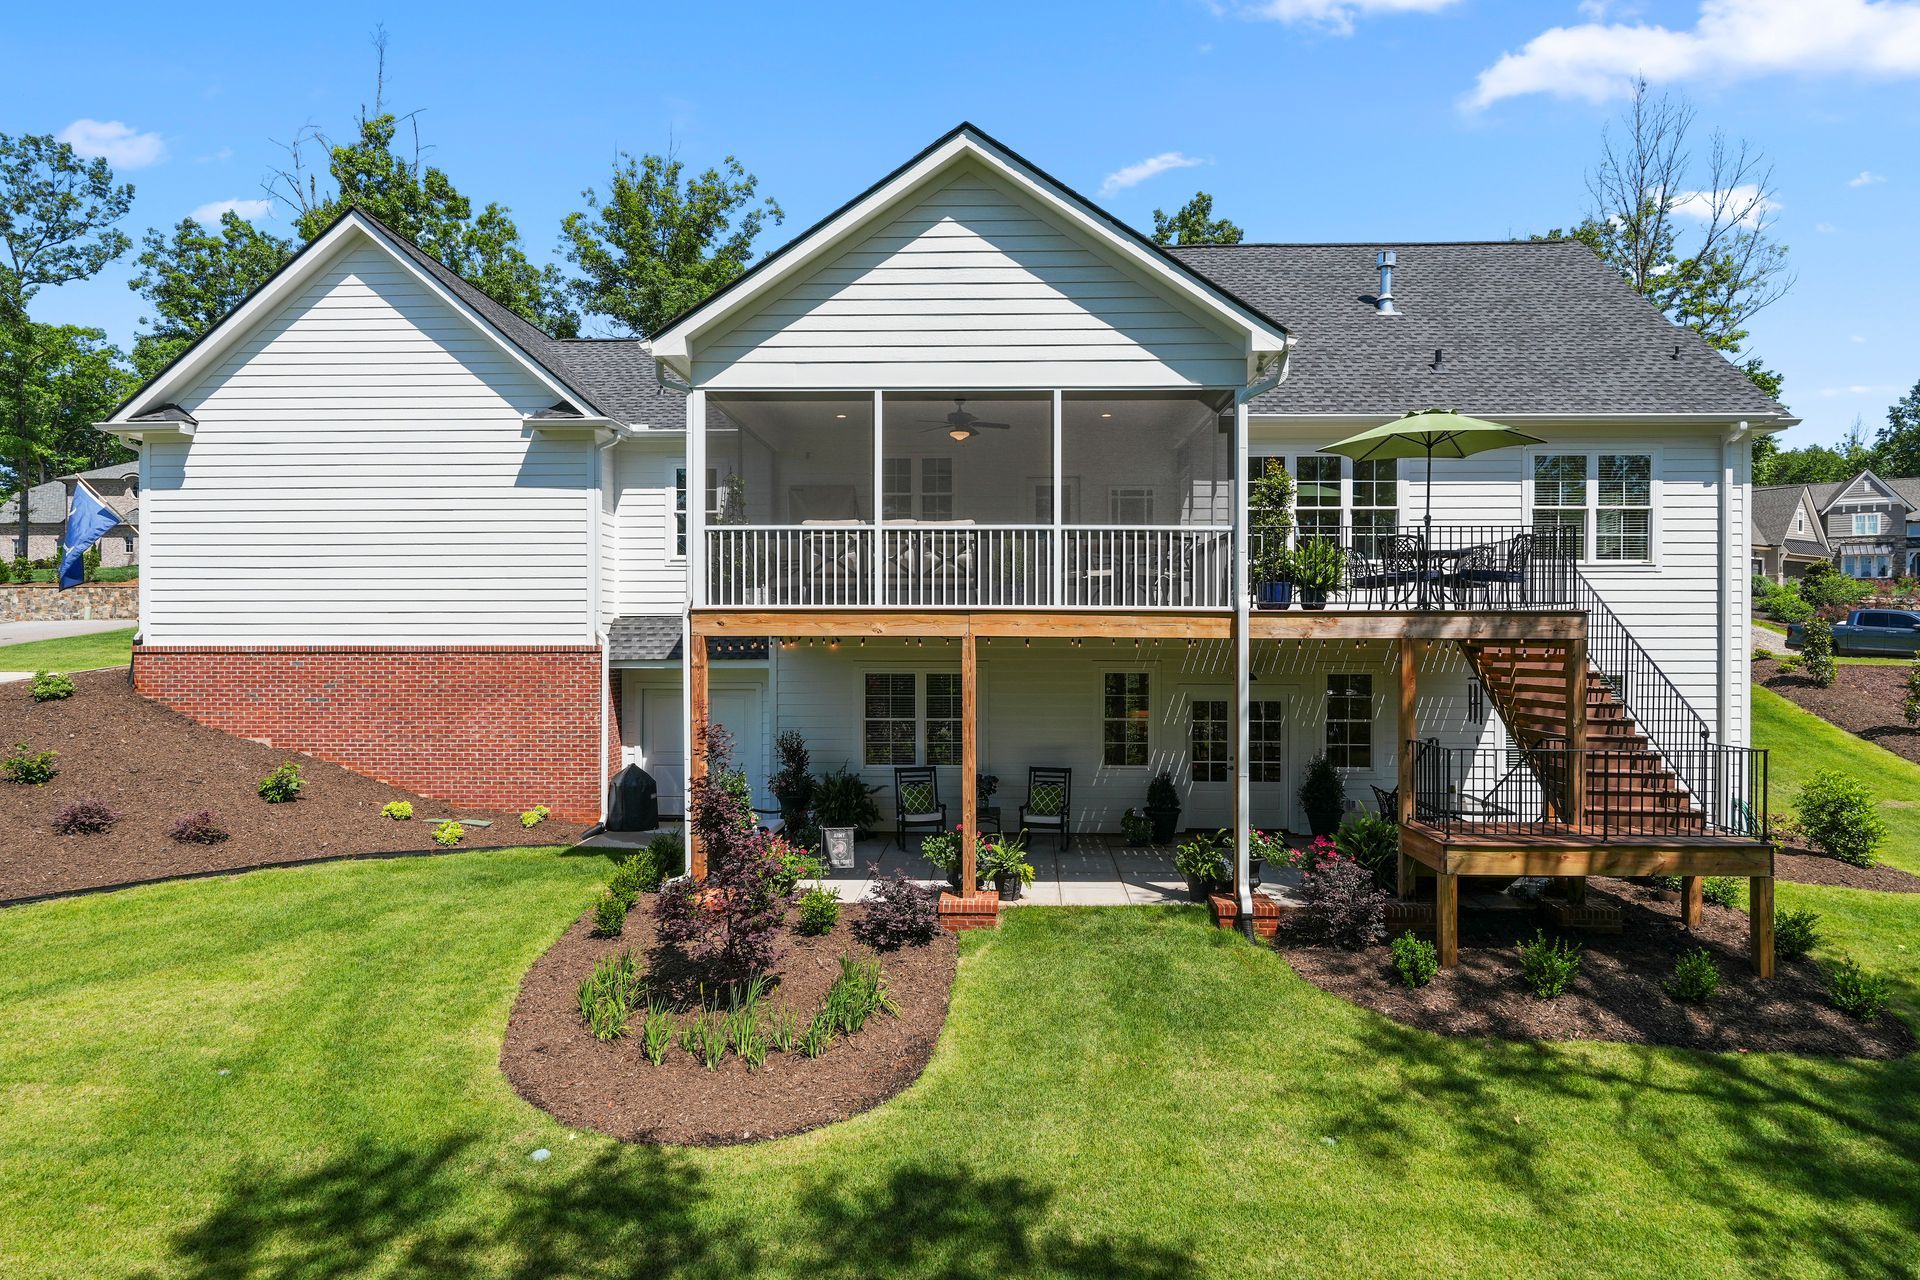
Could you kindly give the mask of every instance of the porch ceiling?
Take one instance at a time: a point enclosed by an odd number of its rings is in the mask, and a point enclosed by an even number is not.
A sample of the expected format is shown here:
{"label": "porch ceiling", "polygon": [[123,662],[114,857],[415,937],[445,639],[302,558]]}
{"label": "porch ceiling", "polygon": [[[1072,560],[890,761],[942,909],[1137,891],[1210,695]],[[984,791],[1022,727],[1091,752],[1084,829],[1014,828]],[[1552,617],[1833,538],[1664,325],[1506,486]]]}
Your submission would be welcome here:
{"label": "porch ceiling", "polygon": [[[696,609],[691,616],[694,634],[707,636],[766,635],[804,637],[960,637],[1142,638],[1224,640],[1232,637],[1233,616],[1225,611],[976,610]],[[1255,640],[1547,640],[1583,638],[1587,621],[1583,613],[1385,612],[1258,612],[1250,617],[1250,637]]]}

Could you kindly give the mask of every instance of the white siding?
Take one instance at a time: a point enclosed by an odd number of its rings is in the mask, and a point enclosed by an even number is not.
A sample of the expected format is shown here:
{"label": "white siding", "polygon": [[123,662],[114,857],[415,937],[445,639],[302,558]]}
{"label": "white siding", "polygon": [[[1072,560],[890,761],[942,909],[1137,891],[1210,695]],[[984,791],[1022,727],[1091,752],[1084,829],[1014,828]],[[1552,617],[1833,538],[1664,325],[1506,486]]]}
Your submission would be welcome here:
{"label": "white siding", "polygon": [[612,448],[614,508],[611,555],[618,564],[618,616],[678,613],[687,604],[686,558],[677,554],[674,514],[676,469],[684,464],[684,437],[673,436],[652,440],[625,441]]}
{"label": "white siding", "polygon": [[696,382],[710,389],[840,387],[996,388],[1230,386],[1245,382],[1245,341],[1209,324],[1050,216],[1004,181],[970,165],[901,201],[834,255],[720,333],[697,338],[692,351]]}
{"label": "white siding", "polygon": [[347,247],[180,400],[201,424],[191,444],[154,444],[143,467],[144,631],[149,642],[582,642],[590,639],[588,558],[594,472],[591,442],[528,438],[520,419],[551,401],[553,394],[383,251],[363,242]]}

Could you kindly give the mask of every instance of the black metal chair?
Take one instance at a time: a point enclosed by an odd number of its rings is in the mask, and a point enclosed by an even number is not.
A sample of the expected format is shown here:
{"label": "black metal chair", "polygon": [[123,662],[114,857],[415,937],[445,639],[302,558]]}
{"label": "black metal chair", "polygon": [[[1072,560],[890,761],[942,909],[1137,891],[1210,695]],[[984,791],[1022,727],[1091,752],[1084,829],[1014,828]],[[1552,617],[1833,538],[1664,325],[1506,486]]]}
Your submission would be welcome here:
{"label": "black metal chair", "polygon": [[1501,604],[1508,606],[1529,604],[1531,600],[1531,570],[1535,553],[1535,534],[1523,532],[1514,535],[1497,548],[1490,548],[1483,562],[1470,566],[1462,566],[1462,578],[1470,577],[1474,585],[1487,591],[1489,604],[1494,603],[1494,595],[1498,593]]}
{"label": "black metal chair", "polygon": [[1485,607],[1492,608],[1498,584],[1498,560],[1495,547],[1491,545],[1477,545],[1460,552],[1443,584],[1454,608],[1460,610],[1474,609],[1477,601]]}
{"label": "black metal chair", "polygon": [[903,852],[907,849],[905,842],[908,832],[922,830],[935,833],[948,831],[947,808],[938,798],[937,771],[932,767],[904,767],[895,769],[896,839]]}
{"label": "black metal chair", "polygon": [[1402,608],[1417,597],[1421,583],[1433,575],[1426,561],[1424,540],[1418,534],[1395,534],[1378,539],[1378,555],[1368,560],[1349,580],[1351,589],[1368,593],[1375,608]]}
{"label": "black metal chair", "polygon": [[1398,819],[1398,789],[1385,789],[1373,784],[1371,788],[1375,796],[1377,808],[1382,817]]}
{"label": "black metal chair", "polygon": [[1061,768],[1029,767],[1028,796],[1018,808],[1018,825],[1023,830],[1055,830],[1058,834],[1060,851],[1065,851],[1070,845],[1071,807],[1071,769]]}

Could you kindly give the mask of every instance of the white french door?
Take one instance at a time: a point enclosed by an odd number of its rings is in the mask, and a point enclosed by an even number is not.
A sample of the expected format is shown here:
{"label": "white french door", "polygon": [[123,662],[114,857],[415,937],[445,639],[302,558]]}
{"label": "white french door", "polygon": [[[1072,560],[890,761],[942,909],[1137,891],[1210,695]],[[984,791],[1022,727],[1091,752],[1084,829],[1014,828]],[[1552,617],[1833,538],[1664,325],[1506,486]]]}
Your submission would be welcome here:
{"label": "white french door", "polygon": [[[1185,752],[1181,781],[1184,789],[1182,827],[1205,829],[1225,827],[1232,822],[1234,777],[1233,760],[1232,689],[1224,685],[1183,685],[1176,689],[1175,714]],[[1291,825],[1293,807],[1289,744],[1289,690],[1257,688],[1249,707],[1251,823],[1258,829],[1273,830]]]}

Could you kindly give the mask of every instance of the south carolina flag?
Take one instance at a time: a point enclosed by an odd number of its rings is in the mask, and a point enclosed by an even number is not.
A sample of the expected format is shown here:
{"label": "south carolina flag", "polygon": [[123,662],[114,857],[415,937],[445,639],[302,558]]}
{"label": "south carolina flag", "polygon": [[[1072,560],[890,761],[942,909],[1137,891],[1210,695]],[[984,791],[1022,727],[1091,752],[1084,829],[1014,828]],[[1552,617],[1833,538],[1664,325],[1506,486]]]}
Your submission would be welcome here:
{"label": "south carolina flag", "polygon": [[83,557],[86,551],[106,532],[119,522],[119,518],[91,489],[83,480],[75,484],[65,528],[63,542],[65,550],[59,567],[58,588],[64,590],[80,585],[84,579]]}

